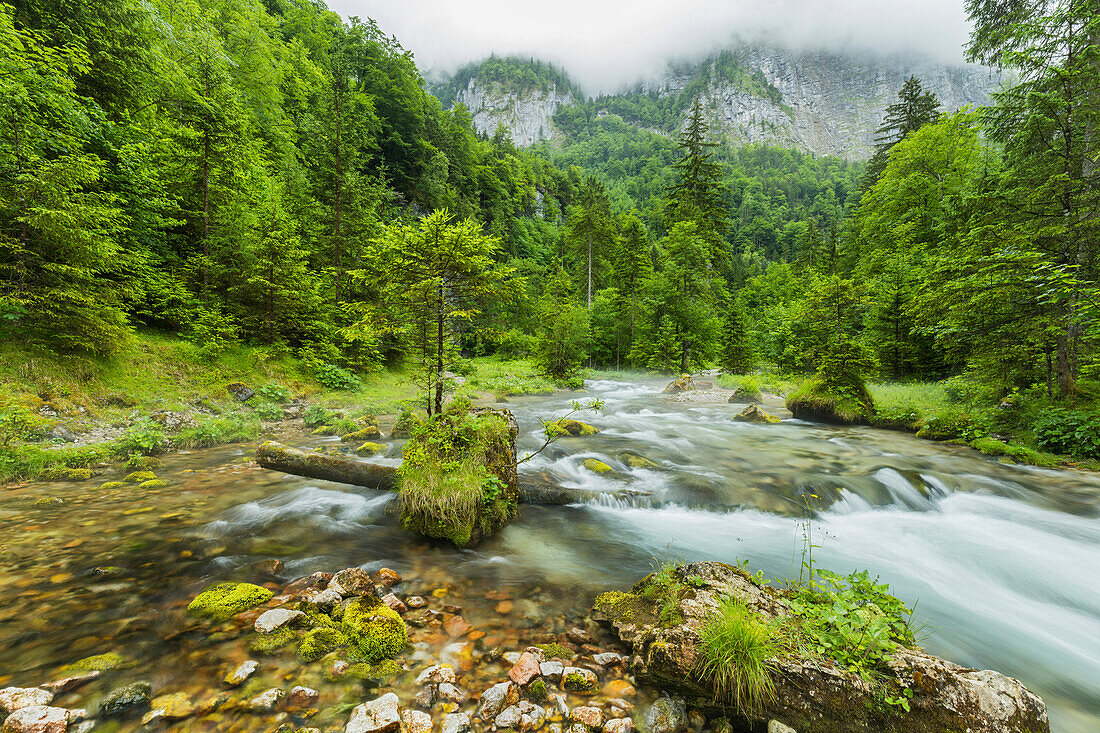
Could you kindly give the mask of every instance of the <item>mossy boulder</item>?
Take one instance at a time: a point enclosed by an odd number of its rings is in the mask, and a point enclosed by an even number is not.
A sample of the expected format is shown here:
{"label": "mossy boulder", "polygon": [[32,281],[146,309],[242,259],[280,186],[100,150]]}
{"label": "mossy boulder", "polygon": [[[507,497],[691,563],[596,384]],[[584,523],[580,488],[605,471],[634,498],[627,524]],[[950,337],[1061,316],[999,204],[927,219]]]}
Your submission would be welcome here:
{"label": "mossy boulder", "polygon": [[619,454],[619,458],[626,465],[632,468],[651,469],[659,468],[659,464],[637,453],[630,451],[625,451]]}
{"label": "mossy boulder", "polygon": [[290,628],[280,628],[270,633],[253,635],[249,640],[248,647],[252,652],[260,654],[272,654],[294,642],[298,639],[298,634]]}
{"label": "mossy boulder", "polygon": [[99,705],[99,715],[105,717],[109,717],[125,715],[135,709],[141,709],[148,705],[152,689],[148,682],[137,682],[112,691],[102,699]]}
{"label": "mossy boulder", "polygon": [[757,404],[762,402],[762,392],[757,388],[750,385],[740,385],[734,392],[728,400],[731,403],[742,403]]}
{"label": "mossy boulder", "polygon": [[153,479],[138,484],[138,488],[143,489],[151,489],[167,487],[170,483],[168,481],[161,479]]}
{"label": "mossy boulder", "polygon": [[869,423],[874,413],[873,399],[861,380],[841,387],[831,383],[819,375],[815,375],[802,384],[786,401],[786,407],[798,419],[844,425]]}
{"label": "mossy boulder", "polygon": [[403,651],[408,642],[407,628],[401,616],[378,598],[371,596],[357,598],[345,607],[341,620],[341,630],[360,660],[374,665],[384,659],[396,657]]}
{"label": "mossy boulder", "polygon": [[598,428],[578,420],[572,419],[561,419],[547,423],[546,429],[553,437],[563,436],[578,437],[594,435],[600,432]]}
{"label": "mossy boulder", "polygon": [[108,481],[98,487],[101,489],[105,489],[110,490],[124,487],[128,485],[125,481]]}
{"label": "mossy boulder", "polygon": [[124,477],[125,482],[133,484],[140,484],[144,482],[157,479],[156,473],[146,470],[142,471],[134,471]]}
{"label": "mossy boulder", "polygon": [[273,595],[271,590],[249,583],[220,582],[209,586],[196,596],[187,607],[187,613],[192,616],[217,621],[224,621],[245,610],[252,608],[268,601]]}
{"label": "mossy boulder", "polygon": [[359,430],[345,434],[340,438],[342,442],[362,442],[381,437],[381,433],[377,426],[368,426]]}
{"label": "mossy boulder", "polygon": [[338,628],[328,627],[319,627],[306,632],[299,645],[297,653],[300,660],[307,663],[314,662],[339,648],[347,646],[348,642],[347,636]]}
{"label": "mossy boulder", "polygon": [[83,658],[64,667],[63,672],[85,672],[96,671],[101,672],[124,668],[128,666],[132,666],[132,662],[118,653],[109,652]]}
{"label": "mossy boulder", "polygon": [[599,474],[606,474],[611,472],[614,470],[608,464],[600,460],[593,458],[587,458],[582,464],[586,470]]}
{"label": "mossy boulder", "polygon": [[691,375],[686,373],[681,375],[667,385],[665,389],[663,390],[665,394],[676,394],[695,390],[695,386]]}
{"label": "mossy boulder", "polygon": [[40,476],[41,479],[49,481],[84,481],[91,478],[96,474],[91,469],[83,468],[72,468],[64,466],[60,466],[45,470]]}
{"label": "mossy boulder", "polygon": [[383,454],[387,451],[387,447],[385,445],[375,442],[365,442],[355,449],[355,453],[362,456],[371,456]]}
{"label": "mossy boulder", "polygon": [[777,424],[781,422],[781,419],[766,412],[758,407],[754,403],[732,418],[736,421],[758,424]]}

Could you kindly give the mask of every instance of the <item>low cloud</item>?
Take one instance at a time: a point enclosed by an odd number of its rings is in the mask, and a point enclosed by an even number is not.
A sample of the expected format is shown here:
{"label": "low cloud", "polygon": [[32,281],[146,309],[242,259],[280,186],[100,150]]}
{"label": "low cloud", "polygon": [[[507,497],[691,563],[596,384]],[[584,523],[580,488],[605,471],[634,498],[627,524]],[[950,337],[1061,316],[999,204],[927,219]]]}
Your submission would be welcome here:
{"label": "low cloud", "polygon": [[501,0],[329,0],[330,7],[344,16],[371,17],[416,55],[419,67],[427,73],[443,73],[492,54],[531,56],[550,61],[567,70],[589,93],[610,92],[661,73],[670,59],[697,59],[741,39],[781,45],[795,49],[854,52],[884,55],[919,53],[947,63],[961,63],[969,30],[962,0],[685,0],[681,3],[651,0],[563,0],[535,3]]}

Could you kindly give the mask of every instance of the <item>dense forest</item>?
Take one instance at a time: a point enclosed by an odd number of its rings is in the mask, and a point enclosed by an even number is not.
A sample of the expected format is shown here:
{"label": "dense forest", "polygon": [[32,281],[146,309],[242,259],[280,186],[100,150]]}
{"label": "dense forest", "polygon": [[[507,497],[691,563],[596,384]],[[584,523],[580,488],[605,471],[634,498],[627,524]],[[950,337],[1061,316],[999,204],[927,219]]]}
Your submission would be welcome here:
{"label": "dense forest", "polygon": [[[987,402],[1069,402],[1094,396],[1100,374],[1097,317],[1097,79],[1096,17],[1082,3],[1005,15],[975,0],[971,60],[1013,69],[1015,80],[989,109],[950,112],[914,77],[886,112],[877,151],[869,166],[763,146],[735,147],[712,134],[699,96],[708,80],[732,81],[748,92],[781,102],[776,89],[723,53],[691,69],[697,81],[677,95],[630,95],[578,101],[555,116],[567,139],[519,151],[503,132],[479,136],[462,106],[447,109],[429,90],[411,55],[372,21],[344,20],[317,4],[295,0],[227,2],[37,0],[0,7],[0,337],[63,352],[112,353],[138,328],[183,334],[211,356],[239,341],[289,348],[319,373],[350,376],[407,361],[423,365],[431,389],[464,356],[531,357],[554,378],[569,380],[584,366],[684,371],[713,364],[736,374],[761,369],[803,376],[839,370],[863,407],[862,379],[956,379]],[[495,58],[459,72],[514,86],[579,90],[549,64]],[[438,256],[444,242],[462,257],[462,266]]]}

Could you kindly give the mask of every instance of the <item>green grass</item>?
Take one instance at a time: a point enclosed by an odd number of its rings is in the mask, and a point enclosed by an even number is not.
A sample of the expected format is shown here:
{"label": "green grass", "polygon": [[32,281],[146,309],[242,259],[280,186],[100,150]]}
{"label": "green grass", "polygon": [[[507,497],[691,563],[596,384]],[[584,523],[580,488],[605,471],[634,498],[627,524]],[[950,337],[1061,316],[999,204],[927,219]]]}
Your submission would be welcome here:
{"label": "green grass", "polygon": [[698,665],[699,674],[713,685],[715,701],[732,704],[738,713],[750,718],[765,703],[774,699],[775,692],[773,676],[776,670],[775,659],[783,649],[776,626],[751,610],[739,599],[727,596],[720,599],[719,606],[715,613],[701,629]]}
{"label": "green grass", "polygon": [[488,392],[500,397],[526,395],[541,395],[554,393],[557,387],[553,381],[539,372],[533,361],[529,360],[502,361],[488,356],[469,361],[475,371],[468,379],[468,386],[474,390]]}

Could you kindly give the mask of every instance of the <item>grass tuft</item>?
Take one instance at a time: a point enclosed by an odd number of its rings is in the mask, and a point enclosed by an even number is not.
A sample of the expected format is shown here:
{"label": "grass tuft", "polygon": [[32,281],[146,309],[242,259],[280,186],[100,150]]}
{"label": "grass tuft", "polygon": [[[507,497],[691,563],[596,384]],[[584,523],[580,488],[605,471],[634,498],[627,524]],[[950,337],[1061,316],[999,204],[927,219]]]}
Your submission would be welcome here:
{"label": "grass tuft", "polygon": [[776,669],[775,659],[782,648],[775,628],[737,598],[727,596],[721,599],[717,611],[701,629],[700,640],[699,674],[713,685],[716,702],[731,703],[740,714],[750,718],[764,703],[774,700],[775,690],[772,676]]}

